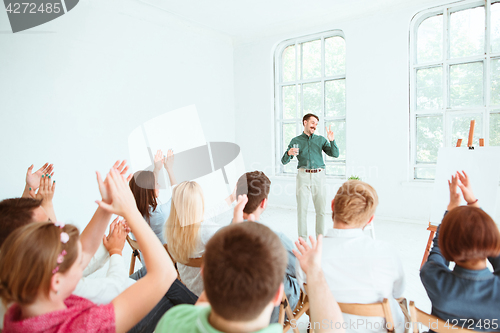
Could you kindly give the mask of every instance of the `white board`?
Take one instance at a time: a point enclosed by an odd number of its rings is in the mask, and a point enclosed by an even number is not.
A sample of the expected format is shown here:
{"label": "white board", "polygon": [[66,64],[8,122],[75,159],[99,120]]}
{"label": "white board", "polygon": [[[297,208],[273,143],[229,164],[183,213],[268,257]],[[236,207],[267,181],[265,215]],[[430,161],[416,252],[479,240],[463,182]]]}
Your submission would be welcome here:
{"label": "white board", "polygon": [[[430,222],[435,225],[440,224],[448,204],[450,196],[448,182],[455,173],[463,170],[468,174],[472,187],[474,193],[480,204],[482,209],[492,217],[496,215],[497,197],[500,175],[500,147],[477,147],[473,150],[470,150],[466,147],[441,147],[438,153],[438,159],[431,205]],[[462,205],[466,204],[462,197]],[[461,193],[460,189],[457,190]]]}

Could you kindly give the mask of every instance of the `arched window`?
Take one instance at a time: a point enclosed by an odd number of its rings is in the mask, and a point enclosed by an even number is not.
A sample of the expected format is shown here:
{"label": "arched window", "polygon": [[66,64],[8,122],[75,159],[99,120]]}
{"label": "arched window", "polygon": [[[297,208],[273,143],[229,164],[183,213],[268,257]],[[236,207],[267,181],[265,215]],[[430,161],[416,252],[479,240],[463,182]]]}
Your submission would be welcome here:
{"label": "arched window", "polygon": [[474,145],[479,146],[479,138],[484,138],[486,146],[500,146],[500,2],[491,0],[484,1],[469,1],[439,7],[421,12],[413,18],[410,30],[410,112],[411,172],[414,179],[434,179],[438,148],[444,146],[455,146],[458,138],[463,138],[462,146],[467,143],[470,121],[475,119]]}
{"label": "arched window", "polygon": [[293,174],[297,172],[296,158],[283,167],[280,161],[291,139],[303,132],[302,118],[305,114],[310,113],[316,114],[320,119],[316,132],[319,135],[326,135],[325,126],[331,126],[340,154],[339,158],[334,159],[324,154],[327,176],[346,177],[346,71],[345,61],[346,47],[342,31],[330,31],[323,33],[287,40],[278,45],[274,56],[275,72],[275,107],[276,159],[278,174]]}

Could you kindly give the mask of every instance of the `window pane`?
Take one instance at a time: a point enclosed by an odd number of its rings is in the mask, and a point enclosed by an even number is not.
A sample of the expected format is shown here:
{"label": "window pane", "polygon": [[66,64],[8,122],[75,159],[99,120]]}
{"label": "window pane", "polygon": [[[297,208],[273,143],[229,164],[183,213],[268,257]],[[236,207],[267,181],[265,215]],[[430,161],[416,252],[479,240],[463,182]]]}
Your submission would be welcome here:
{"label": "window pane", "polygon": [[417,109],[421,110],[428,109],[438,109],[442,108],[442,67],[436,67],[430,68],[417,70]]}
{"label": "window pane", "polygon": [[287,150],[287,148],[290,142],[296,135],[296,124],[294,123],[290,123],[286,124],[283,124],[283,145],[282,156]]}
{"label": "window pane", "polygon": [[286,48],[283,52],[282,58],[283,66],[283,82],[287,82],[296,80],[295,73],[296,69],[295,60],[295,45],[291,45]]}
{"label": "window pane", "polygon": [[416,133],[416,142],[417,154],[416,159],[417,163],[428,163],[437,162],[437,156],[439,148],[443,146],[443,133],[442,116],[437,117],[421,117],[417,118],[416,123],[417,130]]}
{"label": "window pane", "polygon": [[340,75],[345,73],[345,56],[346,50],[345,45],[345,41],[342,37],[336,36],[337,37],[325,38],[325,75],[328,76]]}
{"label": "window pane", "polygon": [[[345,154],[346,152],[346,123],[343,119],[343,121],[326,121],[326,125],[328,129],[331,124],[331,129],[334,133],[334,137],[336,145],[339,149],[339,155],[338,159],[346,160]],[[326,154],[327,161],[334,161],[338,158],[333,158],[327,155]],[[326,138],[326,132],[325,135]]]}
{"label": "window pane", "polygon": [[315,82],[317,83],[303,84],[303,115],[308,113],[312,113],[316,115],[321,115],[321,82]]}
{"label": "window pane", "polygon": [[483,62],[475,62],[477,63],[472,63],[450,66],[450,103],[452,107],[483,106]]}
{"label": "window pane", "polygon": [[500,104],[500,59],[494,59],[496,60],[491,60],[491,93],[490,97],[491,101],[490,104],[495,105],[496,105]]}
{"label": "window pane", "polygon": [[467,146],[469,134],[470,124],[471,120],[476,120],[473,141],[473,146],[479,146],[479,138],[483,138],[482,127],[482,114],[471,114],[467,115],[451,115],[451,145],[455,146],[458,139],[462,139],[462,146]]}
{"label": "window pane", "polygon": [[418,179],[435,179],[435,168],[428,168],[416,167],[415,170],[415,178]]}
{"label": "window pane", "polygon": [[420,63],[434,61],[438,61],[442,59],[442,47],[443,25],[443,15],[438,15],[425,19],[420,25],[418,29],[417,44],[417,62]]}
{"label": "window pane", "polygon": [[283,118],[286,119],[296,118],[296,87],[297,86],[294,85],[290,86],[284,86],[282,87],[283,97]]}
{"label": "window pane", "polygon": [[483,6],[460,11],[451,14],[450,21],[450,54],[452,58],[460,57],[464,57],[484,54],[485,28],[485,10]]}
{"label": "window pane", "polygon": [[500,114],[491,114],[490,117],[490,126],[489,141],[489,145],[492,146],[500,146]]}
{"label": "window pane", "polygon": [[288,173],[295,174],[297,173],[297,163],[292,160],[292,161],[285,165],[284,166],[284,173]]}
{"label": "window pane", "polygon": [[491,37],[490,35],[491,41],[491,51],[497,53],[495,52],[500,52],[500,3],[495,3],[491,5]]}
{"label": "window pane", "polygon": [[341,176],[341,177],[345,176],[346,172],[346,168],[345,165],[341,164],[326,164],[326,175],[331,176]]}
{"label": "window pane", "polygon": [[303,78],[306,79],[315,78],[321,76],[321,40],[318,40],[310,42],[304,43],[302,44],[303,56],[302,54]]}
{"label": "window pane", "polygon": [[345,116],[345,79],[340,80],[325,81],[325,113],[327,117],[334,117]]}

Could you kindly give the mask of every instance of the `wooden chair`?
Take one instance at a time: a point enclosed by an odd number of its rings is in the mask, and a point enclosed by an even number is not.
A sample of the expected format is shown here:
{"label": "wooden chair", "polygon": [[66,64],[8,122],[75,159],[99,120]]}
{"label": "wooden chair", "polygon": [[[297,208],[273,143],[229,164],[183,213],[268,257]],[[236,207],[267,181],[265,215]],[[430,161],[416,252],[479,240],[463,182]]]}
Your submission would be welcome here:
{"label": "wooden chair", "polygon": [[388,332],[394,332],[394,322],[389,301],[386,297],[382,302],[368,304],[348,303],[338,303],[342,313],[361,316],[370,317],[381,317],[385,318],[386,322],[386,327]]}
{"label": "wooden chair", "polygon": [[134,273],[135,263],[136,258],[139,258],[137,259],[141,260],[138,243],[134,240],[133,240],[128,234],[126,239],[132,250],[131,262],[130,264],[129,275],[131,275]]}
{"label": "wooden chair", "polygon": [[[282,301],[280,305],[279,318],[278,322],[283,326],[283,333],[289,330],[291,326],[290,320],[295,319],[296,321],[305,313],[309,311],[309,301],[307,295],[301,290],[300,296],[297,304],[294,310],[292,311],[291,307],[285,294],[283,294]],[[298,326],[292,329],[295,333],[299,333]],[[285,313],[287,318],[285,320]],[[311,333],[314,331],[310,330]]]}
{"label": "wooden chair", "polygon": [[471,333],[476,331],[466,328],[462,328],[463,320],[458,322],[457,326],[450,321],[445,320],[435,316],[427,313],[421,310],[416,307],[414,301],[410,301],[410,308],[411,320],[413,328],[413,333],[419,333],[419,327],[418,322],[435,332],[440,333],[450,332],[457,333]]}

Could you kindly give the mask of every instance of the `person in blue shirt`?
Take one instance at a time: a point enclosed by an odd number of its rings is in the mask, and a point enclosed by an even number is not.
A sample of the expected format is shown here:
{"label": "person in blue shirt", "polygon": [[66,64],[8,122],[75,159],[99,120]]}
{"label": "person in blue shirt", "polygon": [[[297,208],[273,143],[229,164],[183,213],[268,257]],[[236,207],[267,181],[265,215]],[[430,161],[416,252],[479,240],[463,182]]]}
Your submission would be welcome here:
{"label": "person in blue shirt", "polygon": [[[500,233],[493,219],[479,207],[478,200],[474,196],[469,178],[465,172],[461,173],[457,172],[449,182],[450,196],[450,203],[434,239],[434,244],[427,261],[422,268],[420,274],[421,280],[432,303],[432,314],[443,320],[438,324],[458,328],[466,328],[482,331],[499,331],[500,320]],[[458,186],[466,202],[467,206],[460,206],[461,196],[457,191]],[[491,272],[487,267],[487,259],[495,271]],[[452,271],[448,266],[452,260],[456,263]]]}

